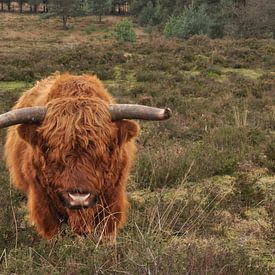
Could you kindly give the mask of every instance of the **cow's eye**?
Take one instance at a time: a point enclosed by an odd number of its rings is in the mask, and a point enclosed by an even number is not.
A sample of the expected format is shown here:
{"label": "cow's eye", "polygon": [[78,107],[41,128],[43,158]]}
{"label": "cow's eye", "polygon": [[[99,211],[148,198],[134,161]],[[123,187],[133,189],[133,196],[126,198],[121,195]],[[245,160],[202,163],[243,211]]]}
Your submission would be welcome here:
{"label": "cow's eye", "polygon": [[108,149],[109,153],[112,154],[114,150],[114,147],[113,146],[109,146]]}
{"label": "cow's eye", "polygon": [[47,145],[43,145],[42,150],[45,155],[47,155],[50,149],[48,145],[46,144]]}

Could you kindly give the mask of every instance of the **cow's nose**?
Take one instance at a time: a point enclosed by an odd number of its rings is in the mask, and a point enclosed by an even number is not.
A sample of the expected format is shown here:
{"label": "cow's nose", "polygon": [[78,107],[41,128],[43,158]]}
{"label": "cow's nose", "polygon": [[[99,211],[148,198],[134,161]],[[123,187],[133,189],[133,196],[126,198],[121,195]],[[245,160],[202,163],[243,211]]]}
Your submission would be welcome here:
{"label": "cow's nose", "polygon": [[89,204],[89,201],[91,200],[88,200],[91,194],[89,193],[85,194],[81,193],[73,193],[69,192],[68,194],[69,200],[70,205],[73,206],[86,206],[86,208]]}
{"label": "cow's nose", "polygon": [[77,209],[89,208],[95,206],[97,203],[98,199],[98,195],[92,194],[94,193],[82,192],[82,193],[69,190],[71,191],[61,192],[57,193],[58,196],[61,202],[65,208],[72,209],[72,210]]}

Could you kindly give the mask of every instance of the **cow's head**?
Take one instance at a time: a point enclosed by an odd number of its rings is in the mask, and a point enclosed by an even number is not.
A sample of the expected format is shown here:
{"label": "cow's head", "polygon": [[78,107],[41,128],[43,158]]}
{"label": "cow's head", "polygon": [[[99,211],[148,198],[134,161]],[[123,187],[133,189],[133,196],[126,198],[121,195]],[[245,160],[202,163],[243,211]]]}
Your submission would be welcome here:
{"label": "cow's head", "polygon": [[33,107],[14,110],[0,116],[0,128],[18,124],[18,134],[33,147],[33,163],[37,168],[37,177],[42,186],[49,191],[59,204],[66,208],[74,209],[94,207],[100,194],[106,188],[117,185],[124,175],[131,156],[126,153],[125,146],[130,146],[129,141],[138,135],[138,125],[129,119],[161,120],[169,118],[171,114],[170,109],[161,109],[137,105],[122,105],[118,104],[110,105],[98,97],[69,97],[52,99],[45,107]]}

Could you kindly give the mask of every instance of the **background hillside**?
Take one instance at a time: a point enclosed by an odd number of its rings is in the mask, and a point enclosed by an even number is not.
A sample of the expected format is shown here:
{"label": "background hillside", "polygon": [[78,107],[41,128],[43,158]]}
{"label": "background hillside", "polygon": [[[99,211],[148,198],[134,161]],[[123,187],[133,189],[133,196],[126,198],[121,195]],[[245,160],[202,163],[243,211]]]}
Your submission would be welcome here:
{"label": "background hillside", "polygon": [[275,22],[274,18],[275,8],[275,2],[272,0],[12,0],[0,0],[0,12],[4,12],[26,14],[42,14],[42,18],[49,18],[57,16],[61,19],[63,29],[69,29],[72,17],[95,15],[100,23],[105,15],[131,15],[135,21],[145,28],[148,33],[157,30],[164,33],[165,36],[170,37],[188,38],[196,34],[204,34],[212,38],[220,38],[227,36],[238,38],[274,38],[275,28]]}
{"label": "background hillside", "polygon": [[[136,103],[162,107],[169,106],[174,112],[173,118],[166,122],[140,122],[142,131],[138,143],[138,158],[128,183],[128,193],[131,206],[127,225],[120,233],[116,245],[95,245],[91,238],[82,238],[72,235],[65,226],[59,238],[49,243],[41,239],[27,221],[25,196],[11,187],[4,162],[0,161],[0,208],[0,274],[189,274],[273,274],[275,270],[275,107],[275,44],[273,39],[220,39],[212,40],[205,35],[196,35],[187,40],[166,39],[160,30],[149,31],[135,24],[136,42],[117,42],[114,35],[114,27],[122,18],[115,16],[104,16],[100,24],[95,16],[70,17],[69,30],[63,30],[58,17],[45,18],[37,15],[0,13],[0,113],[9,110],[23,91],[29,88],[38,80],[56,71],[78,74],[87,73],[96,73],[119,103]],[[6,130],[0,130],[0,152],[2,156]]]}

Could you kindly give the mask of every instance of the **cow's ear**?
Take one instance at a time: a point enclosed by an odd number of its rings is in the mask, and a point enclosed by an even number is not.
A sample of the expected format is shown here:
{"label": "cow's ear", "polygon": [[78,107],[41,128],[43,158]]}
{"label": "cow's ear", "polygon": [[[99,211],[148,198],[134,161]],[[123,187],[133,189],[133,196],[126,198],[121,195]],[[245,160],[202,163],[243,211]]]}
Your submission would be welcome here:
{"label": "cow's ear", "polygon": [[30,144],[34,146],[39,144],[40,136],[37,130],[38,126],[37,124],[22,124],[17,127],[17,130],[20,137]]}
{"label": "cow's ear", "polygon": [[137,137],[139,133],[139,128],[138,124],[133,121],[129,120],[122,120],[115,122],[117,126],[118,130],[118,141],[120,145],[131,140],[133,138]]}

